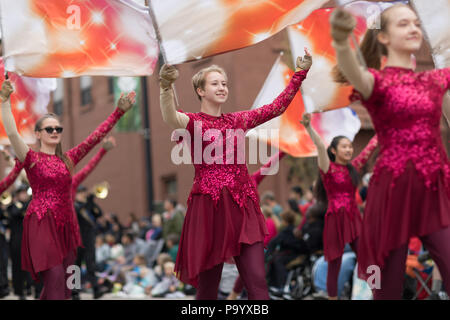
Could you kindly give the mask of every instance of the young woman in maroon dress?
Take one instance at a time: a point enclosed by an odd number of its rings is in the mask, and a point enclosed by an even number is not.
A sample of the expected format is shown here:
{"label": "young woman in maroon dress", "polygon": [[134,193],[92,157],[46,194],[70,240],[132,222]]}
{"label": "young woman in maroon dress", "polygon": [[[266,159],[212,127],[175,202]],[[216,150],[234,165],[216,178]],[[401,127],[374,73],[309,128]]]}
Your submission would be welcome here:
{"label": "young woman in maroon dress", "polygon": [[377,139],[375,135],[366,147],[355,159],[351,160],[353,155],[353,146],[351,141],[344,136],[338,136],[333,139],[328,149],[311,125],[311,114],[305,113],[301,121],[316,146],[318,153],[318,164],[320,176],[316,184],[316,189],[319,194],[318,199],[327,204],[323,236],[324,252],[325,259],[328,263],[327,288],[329,299],[337,299],[337,291],[338,277],[345,245],[349,243],[354,252],[358,253],[358,239],[360,234],[362,222],[361,214],[357,206],[355,197],[359,180],[359,174],[377,146]]}
{"label": "young woman in maroon dress", "polygon": [[[297,70],[288,86],[273,103],[254,110],[231,113],[222,113],[222,104],[226,102],[228,96],[227,79],[224,70],[214,65],[202,70],[193,77],[194,89],[201,102],[200,113],[185,113],[176,111],[171,85],[179,75],[175,67],[164,65],[161,70],[161,108],[164,121],[176,129],[186,129],[189,134],[185,140],[190,146],[195,169],[194,183],[188,201],[188,207],[182,233],[176,262],[175,271],[181,281],[197,287],[197,299],[217,299],[218,289],[224,262],[234,258],[250,299],[268,299],[268,292],[265,277],[263,243],[267,231],[263,215],[260,209],[256,189],[249,176],[245,160],[240,162],[238,157],[245,148],[245,135],[234,136],[237,130],[244,132],[282,114],[288,107],[306,76],[312,61],[308,53],[303,61],[299,56],[297,63]],[[213,146],[222,147],[223,153],[211,151],[211,157],[203,157]],[[237,145],[234,140],[241,140]]]}
{"label": "young woman in maroon dress", "polygon": [[2,119],[5,130],[19,160],[23,165],[32,189],[33,197],[27,209],[23,224],[22,257],[22,268],[30,272],[34,280],[39,280],[39,274],[43,281],[44,287],[41,294],[41,299],[68,299],[72,292],[66,285],[66,268],[74,263],[77,247],[81,245],[78,223],[74,218],[75,216],[72,198],[72,172],[74,167],[95,145],[101,141],[125,112],[130,109],[134,102],[134,91],[126,97],[120,97],[116,110],[85,140],[77,146],[63,154],[61,148],[61,140],[62,128],[56,116],[52,114],[47,114],[37,121],[35,128],[36,137],[39,141],[40,149],[37,153],[31,149],[24,143],[17,130],[11,109],[9,97],[13,90],[10,81],[4,81],[0,94],[2,101]]}
{"label": "young woman in maroon dress", "polygon": [[[337,54],[339,71],[335,80],[348,81],[355,89],[353,99],[361,100],[371,116],[378,138],[380,151],[370,182],[358,252],[359,275],[367,279],[373,290],[375,299],[401,299],[409,239],[416,236],[420,238],[441,271],[446,291],[450,292],[450,164],[442,143],[440,124],[442,113],[450,120],[450,68],[415,73],[411,55],[419,50],[423,41],[423,35],[417,14],[407,5],[399,4],[386,9],[380,16],[380,28],[369,29],[360,47],[368,66],[368,71],[359,65],[348,39],[355,25],[355,20],[350,13],[340,9],[335,10],[330,19],[333,41]],[[381,56],[387,56],[386,67],[380,71]],[[377,278],[376,266],[381,270],[381,284],[377,287]]]}

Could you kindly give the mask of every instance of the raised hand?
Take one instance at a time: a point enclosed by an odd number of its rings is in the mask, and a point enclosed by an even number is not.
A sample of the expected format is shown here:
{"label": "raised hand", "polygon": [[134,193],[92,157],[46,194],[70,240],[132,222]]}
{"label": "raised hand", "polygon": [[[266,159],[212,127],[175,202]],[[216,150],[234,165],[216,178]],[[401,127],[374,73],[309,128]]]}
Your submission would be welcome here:
{"label": "raised hand", "polygon": [[8,100],[9,97],[14,90],[13,86],[12,85],[9,80],[5,80],[2,84],[2,87],[0,93],[0,98],[4,101]]}
{"label": "raised hand", "polygon": [[308,128],[310,126],[311,120],[311,114],[309,113],[304,113],[301,120],[300,121],[301,124],[306,128]]}
{"label": "raised hand", "polygon": [[123,92],[121,95],[118,101],[118,108],[125,112],[129,110],[133,106],[135,102],[135,99],[136,93],[133,91],[129,93],[125,97]]}
{"label": "raised hand", "polygon": [[172,84],[178,78],[179,74],[178,70],[174,67],[174,66],[165,64],[161,67],[160,72],[160,79],[159,77],[160,83],[160,87],[164,89],[170,88]]}
{"label": "raised hand", "polygon": [[302,57],[297,57],[296,66],[298,68],[302,70],[309,70],[312,64],[312,57],[307,48],[305,46],[305,55],[302,59]]}
{"label": "raised hand", "polygon": [[333,39],[336,43],[340,43],[345,42],[353,31],[356,25],[356,20],[351,13],[341,8],[338,8],[333,11],[330,18],[331,30],[331,35]]}
{"label": "raised hand", "polygon": [[110,136],[110,137],[104,139],[103,142],[103,146],[102,146],[107,152],[115,147],[116,147],[116,141],[114,137]]}

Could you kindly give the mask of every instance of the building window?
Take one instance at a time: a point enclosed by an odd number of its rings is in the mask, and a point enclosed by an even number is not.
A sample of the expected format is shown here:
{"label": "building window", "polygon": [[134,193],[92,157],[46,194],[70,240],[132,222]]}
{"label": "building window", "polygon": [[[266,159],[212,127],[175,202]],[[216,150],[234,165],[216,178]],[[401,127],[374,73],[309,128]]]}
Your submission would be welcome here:
{"label": "building window", "polygon": [[57,81],[57,85],[56,89],[53,94],[53,102],[54,100],[53,107],[53,111],[56,115],[61,116],[63,113],[63,107],[64,87],[64,79],[58,78],[55,80]]}
{"label": "building window", "polygon": [[80,77],[80,81],[81,99],[81,105],[84,106],[90,104],[92,100],[92,96],[91,92],[92,86],[92,77],[88,76],[82,76],[84,77]]}
{"label": "building window", "polygon": [[170,198],[171,199],[177,199],[177,183],[176,176],[168,176],[170,177],[165,177],[164,176],[163,181],[164,199]]}

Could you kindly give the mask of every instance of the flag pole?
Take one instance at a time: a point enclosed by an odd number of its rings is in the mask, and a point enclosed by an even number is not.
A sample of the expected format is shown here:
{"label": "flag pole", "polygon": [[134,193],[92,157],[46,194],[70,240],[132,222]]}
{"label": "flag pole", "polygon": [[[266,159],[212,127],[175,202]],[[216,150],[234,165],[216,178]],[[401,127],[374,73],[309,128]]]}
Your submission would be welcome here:
{"label": "flag pole", "polygon": [[[148,10],[156,35],[162,57],[165,64],[167,63],[167,56],[165,50],[162,43],[162,39],[159,28],[153,8],[151,1],[147,0],[145,0],[145,3],[148,8]],[[173,90],[176,106],[179,107],[179,104],[177,95],[174,82],[171,84]]]}
{"label": "flag pole", "polygon": [[9,79],[7,69],[6,71],[5,56],[4,58],[5,53],[4,46],[4,41],[3,41],[5,33],[4,33],[2,20],[0,14],[0,26],[1,38],[0,38],[2,50],[2,59],[4,64],[4,68],[5,78],[7,80]]}

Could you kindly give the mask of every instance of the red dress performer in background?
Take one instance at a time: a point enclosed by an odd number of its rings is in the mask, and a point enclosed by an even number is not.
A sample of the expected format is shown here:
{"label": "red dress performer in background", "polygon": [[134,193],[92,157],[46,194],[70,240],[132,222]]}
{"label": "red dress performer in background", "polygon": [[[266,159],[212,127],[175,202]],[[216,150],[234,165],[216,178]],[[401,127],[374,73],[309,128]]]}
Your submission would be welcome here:
{"label": "red dress performer in background", "polygon": [[17,130],[11,109],[9,97],[13,90],[10,81],[4,81],[0,94],[2,101],[2,119],[5,130],[19,160],[24,166],[33,193],[33,197],[27,209],[23,224],[22,257],[22,268],[30,272],[34,280],[39,280],[38,275],[42,278],[44,285],[40,299],[66,299],[70,297],[72,291],[66,285],[66,268],[73,264],[77,248],[81,243],[78,224],[74,217],[74,210],[72,198],[72,178],[71,173],[75,165],[98,143],[102,140],[124,113],[133,106],[135,93],[130,93],[126,98],[122,95],[118,103],[118,108],[82,143],[63,154],[61,148],[61,138],[62,128],[56,116],[52,114],[45,115],[36,123],[35,132],[40,145],[40,151],[36,152],[29,148],[22,140]]}
{"label": "red dress performer in background", "polygon": [[[285,90],[270,104],[254,110],[223,114],[220,107],[228,98],[227,78],[224,70],[216,66],[203,69],[193,77],[194,88],[201,102],[201,113],[189,113],[177,112],[174,104],[171,86],[178,76],[178,71],[172,66],[164,65],[160,71],[161,98],[161,108],[164,121],[176,129],[186,129],[184,137],[190,148],[195,170],[194,184],[187,203],[188,207],[183,227],[175,269],[177,276],[182,282],[190,284],[197,288],[197,299],[217,299],[223,263],[233,257],[248,292],[249,299],[269,299],[265,276],[263,242],[267,232],[256,189],[249,176],[245,160],[245,132],[283,113],[288,107],[306,76],[312,60],[308,53],[303,60],[300,56],[297,60],[298,70]],[[210,151],[212,156],[203,155]]]}
{"label": "red dress performer in background", "polygon": [[[367,280],[373,291],[375,299],[401,299],[409,239],[416,236],[420,238],[441,272],[446,291],[450,292],[450,164],[443,146],[440,131],[440,122],[443,110],[446,118],[450,120],[450,69],[432,70],[416,73],[410,56],[419,50],[424,40],[419,20],[415,12],[407,5],[397,4],[383,11],[379,20],[380,28],[368,29],[360,48],[367,62],[368,70],[361,67],[351,49],[348,38],[356,24],[352,14],[340,9],[334,11],[331,17],[333,44],[337,53],[339,72],[336,72],[336,80],[351,83],[355,89],[353,99],[360,99],[370,114],[378,137],[380,152],[370,182],[358,252],[359,275]],[[380,71],[381,55],[387,56],[386,67]]]}
{"label": "red dress performer in background", "polygon": [[327,285],[329,300],[337,299],[337,293],[338,277],[345,245],[349,243],[356,255],[358,251],[358,239],[361,231],[362,221],[361,214],[357,206],[355,195],[359,181],[359,174],[377,146],[377,136],[374,136],[366,147],[356,158],[352,160],[353,152],[352,142],[345,136],[334,137],[327,149],[320,137],[311,125],[311,114],[305,113],[301,121],[316,146],[318,153],[319,178],[316,184],[317,199],[327,205],[323,235],[324,253],[325,260],[328,262]]}

